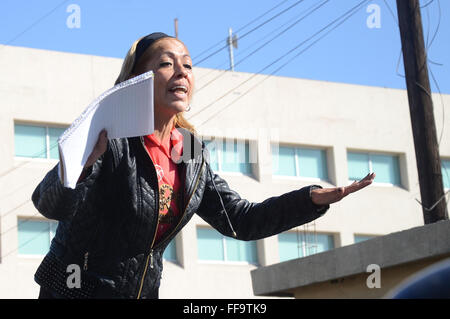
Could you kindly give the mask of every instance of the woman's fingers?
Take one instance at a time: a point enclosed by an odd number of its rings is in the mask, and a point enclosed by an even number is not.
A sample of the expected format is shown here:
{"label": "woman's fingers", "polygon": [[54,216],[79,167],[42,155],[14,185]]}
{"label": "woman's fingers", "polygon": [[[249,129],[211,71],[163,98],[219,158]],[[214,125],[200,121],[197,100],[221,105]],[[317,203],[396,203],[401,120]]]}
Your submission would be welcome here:
{"label": "woman's fingers", "polygon": [[101,155],[106,151],[107,147],[108,140],[107,136],[107,132],[106,130],[102,130],[99,135],[99,137],[95,147],[95,151]]}
{"label": "woman's fingers", "polygon": [[360,181],[356,181],[350,185],[346,187],[346,195],[357,191],[372,184],[373,181],[375,177],[375,173],[369,173],[368,175],[361,180]]}
{"label": "woman's fingers", "polygon": [[102,154],[106,151],[107,147],[108,140],[107,136],[107,132],[104,128],[99,134],[98,140],[85,165],[85,168],[92,166]]}
{"label": "woman's fingers", "polygon": [[362,179],[363,180],[353,182],[351,185],[344,187],[328,188],[318,189],[314,189],[311,193],[312,200],[315,204],[320,205],[324,205],[331,204],[335,202],[339,201],[346,196],[363,188],[366,187],[372,183],[375,177],[375,173],[371,173]]}

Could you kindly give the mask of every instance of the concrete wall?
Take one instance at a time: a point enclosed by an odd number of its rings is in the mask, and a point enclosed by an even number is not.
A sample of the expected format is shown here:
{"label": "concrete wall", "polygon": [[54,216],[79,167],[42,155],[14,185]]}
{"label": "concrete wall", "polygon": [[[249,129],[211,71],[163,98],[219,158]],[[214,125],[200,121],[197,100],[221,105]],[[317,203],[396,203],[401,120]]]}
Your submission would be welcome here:
{"label": "concrete wall", "polygon": [[436,223],[425,225],[375,238],[367,241],[314,255],[256,269],[252,271],[253,288],[256,295],[281,295],[290,294],[298,298],[306,299],[311,298],[382,298],[404,281],[421,270],[440,261],[450,257],[450,220],[444,220]]}
{"label": "concrete wall", "polygon": [[[420,197],[406,91],[335,83],[195,68],[197,90],[191,110],[187,115],[202,136],[249,138],[256,147],[257,162],[253,164],[253,177],[226,174],[222,175],[242,197],[258,202],[270,197],[314,183],[325,187],[348,184],[346,150],[359,150],[399,154],[401,161],[402,187],[375,185],[332,206],[328,214],[315,222],[315,231],[334,234],[337,247],[352,244],[354,234],[382,235],[423,224],[422,210],[415,200]],[[2,49],[0,83],[0,201],[0,253],[0,298],[35,298],[39,287],[32,281],[34,272],[41,259],[17,256],[17,216],[41,218],[30,201],[31,193],[48,170],[55,165],[57,161],[20,159],[14,157],[14,121],[46,124],[69,125],[93,99],[112,86],[119,72],[122,60],[118,59],[7,46]],[[197,217],[177,236],[179,263],[166,262],[160,294],[162,298],[253,298],[250,272],[256,266],[237,264],[205,264],[197,261],[196,225],[202,225],[204,221]],[[327,148],[330,181],[319,181],[296,178],[277,178],[272,176],[272,167],[269,144],[274,143]],[[262,266],[279,262],[277,238],[273,237],[258,241],[259,260]],[[443,122],[450,123],[450,112],[446,112],[444,120],[439,96],[434,96],[437,130],[441,132]],[[446,126],[441,144],[441,155],[450,158],[450,131]],[[450,96],[443,95],[445,105],[450,104]],[[209,82],[219,76],[219,78],[204,88]]]}
{"label": "concrete wall", "polygon": [[381,274],[380,287],[368,288],[367,281],[371,273],[364,273],[320,283],[306,287],[290,290],[296,299],[374,299],[389,298],[390,293],[396,288],[410,278],[426,268],[431,266],[449,257],[450,255],[447,255],[414,262],[381,270]]}

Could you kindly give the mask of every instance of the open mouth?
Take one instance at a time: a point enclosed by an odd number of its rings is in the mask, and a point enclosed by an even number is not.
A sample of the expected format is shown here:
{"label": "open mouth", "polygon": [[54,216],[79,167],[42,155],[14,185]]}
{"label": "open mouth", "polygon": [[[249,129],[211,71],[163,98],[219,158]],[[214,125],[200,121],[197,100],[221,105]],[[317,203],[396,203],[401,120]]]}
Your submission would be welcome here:
{"label": "open mouth", "polygon": [[175,86],[169,89],[170,92],[180,94],[186,94],[188,91],[187,87],[182,85],[178,85],[176,86]]}

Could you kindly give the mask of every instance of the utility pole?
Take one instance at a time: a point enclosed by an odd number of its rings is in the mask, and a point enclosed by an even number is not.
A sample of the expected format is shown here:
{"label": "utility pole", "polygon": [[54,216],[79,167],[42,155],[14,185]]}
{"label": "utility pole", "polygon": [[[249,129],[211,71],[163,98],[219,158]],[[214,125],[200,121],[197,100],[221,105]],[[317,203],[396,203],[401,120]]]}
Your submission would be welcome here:
{"label": "utility pole", "polygon": [[174,22],[175,32],[175,38],[179,39],[178,38],[178,18],[175,18]]}
{"label": "utility pole", "polygon": [[397,7],[400,31],[407,88],[414,142],[424,220],[425,225],[449,218],[448,217],[444,192],[440,158],[433,109],[433,105],[428,74],[427,59],[424,42],[423,31],[419,0],[397,0]]}
{"label": "utility pole", "polygon": [[230,64],[230,70],[233,71],[234,71],[234,62],[233,47],[236,48],[238,48],[237,42],[237,38],[236,34],[234,37],[232,34],[232,28],[229,28],[229,35],[227,39],[227,44],[229,48]]}

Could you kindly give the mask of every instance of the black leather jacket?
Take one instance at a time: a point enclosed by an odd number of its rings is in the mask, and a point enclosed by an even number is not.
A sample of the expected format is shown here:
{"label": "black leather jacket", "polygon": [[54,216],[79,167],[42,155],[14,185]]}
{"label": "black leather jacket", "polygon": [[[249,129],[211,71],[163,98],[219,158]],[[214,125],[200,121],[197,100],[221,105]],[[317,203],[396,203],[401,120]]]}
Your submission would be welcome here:
{"label": "black leather jacket", "polygon": [[[209,165],[209,154],[204,144],[186,130],[178,129],[184,136],[184,154],[179,167],[184,187],[182,193],[182,217],[175,229],[155,245],[154,240],[158,218],[158,185],[156,171],[141,138],[115,139],[109,141],[107,151],[93,166],[84,180],[74,189],[64,188],[58,177],[58,165],[49,172],[35,190],[32,196],[33,203],[43,216],[59,221],[55,237],[52,241],[50,250],[39,267],[35,275],[36,282],[56,295],[65,298],[157,298],[163,265],[162,256],[167,245],[191,218],[196,213],[221,233],[242,240],[255,240],[271,236],[313,220],[323,215],[329,206],[316,206],[311,202],[310,191],[315,185],[270,198],[260,203],[252,203],[240,197],[222,178],[212,172]],[[68,265],[79,265],[82,283],[79,288],[68,285],[76,271]]]}

